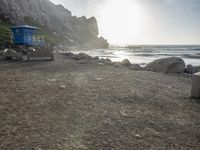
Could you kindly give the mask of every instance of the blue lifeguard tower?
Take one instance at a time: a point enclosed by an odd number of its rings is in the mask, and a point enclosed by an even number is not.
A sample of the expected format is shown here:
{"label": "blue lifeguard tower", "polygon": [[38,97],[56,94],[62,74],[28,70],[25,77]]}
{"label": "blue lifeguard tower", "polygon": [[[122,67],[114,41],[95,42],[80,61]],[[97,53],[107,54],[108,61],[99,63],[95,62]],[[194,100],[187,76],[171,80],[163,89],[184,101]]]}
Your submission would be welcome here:
{"label": "blue lifeguard tower", "polygon": [[27,61],[32,60],[54,60],[53,46],[48,43],[45,43],[45,40],[44,35],[41,35],[37,34],[37,31],[40,30],[39,28],[31,26],[25,25],[21,25],[23,26],[14,26],[10,28],[13,34],[12,39],[13,42],[12,49],[5,53],[5,57],[14,59]]}
{"label": "blue lifeguard tower", "polygon": [[14,44],[17,45],[36,46],[44,46],[45,44],[44,36],[42,36],[36,35],[36,33],[39,29],[39,28],[31,26],[23,25],[21,26],[17,26],[11,27],[11,30],[13,34],[14,39],[12,40],[14,40]]}

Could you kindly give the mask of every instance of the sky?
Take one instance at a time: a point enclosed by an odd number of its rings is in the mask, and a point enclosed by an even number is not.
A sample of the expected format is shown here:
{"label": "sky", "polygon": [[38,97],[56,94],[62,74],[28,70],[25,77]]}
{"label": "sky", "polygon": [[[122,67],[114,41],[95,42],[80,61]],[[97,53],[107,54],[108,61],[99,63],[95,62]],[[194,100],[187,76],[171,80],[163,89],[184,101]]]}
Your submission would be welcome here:
{"label": "sky", "polygon": [[200,45],[200,0],[50,0],[56,4],[61,4],[71,11],[73,15],[80,16],[84,16],[88,17],[95,16],[97,20],[99,29],[99,36],[102,36],[107,39],[110,44],[121,45],[125,45],[156,44],[167,44],[171,45],[178,44],[195,44]]}

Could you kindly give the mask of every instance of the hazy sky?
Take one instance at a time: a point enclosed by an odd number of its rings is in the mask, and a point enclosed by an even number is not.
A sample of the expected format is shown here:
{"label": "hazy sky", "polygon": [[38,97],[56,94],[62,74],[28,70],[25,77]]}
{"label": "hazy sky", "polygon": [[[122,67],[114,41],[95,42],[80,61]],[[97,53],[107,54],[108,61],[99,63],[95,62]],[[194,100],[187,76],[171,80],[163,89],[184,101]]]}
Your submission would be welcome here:
{"label": "hazy sky", "polygon": [[112,44],[200,44],[200,0],[50,0],[57,4],[62,4],[71,11],[73,15],[82,16],[84,15],[88,17],[94,16],[97,18],[99,29],[99,34],[108,40]]}

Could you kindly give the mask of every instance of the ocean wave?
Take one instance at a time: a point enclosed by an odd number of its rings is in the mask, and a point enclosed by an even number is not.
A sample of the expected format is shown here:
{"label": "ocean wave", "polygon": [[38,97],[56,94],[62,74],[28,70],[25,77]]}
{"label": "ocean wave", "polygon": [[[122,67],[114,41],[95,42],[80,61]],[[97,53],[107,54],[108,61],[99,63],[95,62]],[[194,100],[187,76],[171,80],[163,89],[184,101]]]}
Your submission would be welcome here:
{"label": "ocean wave", "polygon": [[138,56],[149,57],[155,56],[155,54],[147,54],[143,53],[145,54],[134,54],[134,56]]}
{"label": "ocean wave", "polygon": [[182,55],[180,56],[184,58],[196,59],[200,59],[200,54],[184,54]]}
{"label": "ocean wave", "polygon": [[189,50],[198,51],[200,51],[200,48],[189,48]]}
{"label": "ocean wave", "polygon": [[175,54],[156,54],[159,56],[170,56],[168,57],[174,56],[178,56]]}

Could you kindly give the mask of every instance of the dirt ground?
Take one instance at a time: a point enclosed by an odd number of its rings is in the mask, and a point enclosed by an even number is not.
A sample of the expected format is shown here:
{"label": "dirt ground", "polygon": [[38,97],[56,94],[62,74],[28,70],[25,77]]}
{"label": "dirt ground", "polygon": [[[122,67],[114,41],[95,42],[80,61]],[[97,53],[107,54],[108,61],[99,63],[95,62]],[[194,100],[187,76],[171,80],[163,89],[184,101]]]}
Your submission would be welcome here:
{"label": "dirt ground", "polygon": [[190,98],[191,79],[178,75],[165,75],[157,73],[142,71],[133,71],[126,68],[122,68],[108,65],[80,64],[73,60],[67,59],[60,55],[56,55],[55,61],[18,63],[4,62],[0,62],[0,150],[87,150],[186,150],[200,150],[200,101]]}

